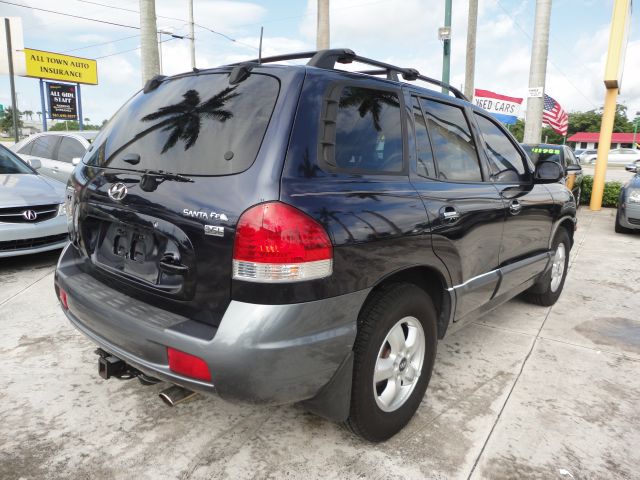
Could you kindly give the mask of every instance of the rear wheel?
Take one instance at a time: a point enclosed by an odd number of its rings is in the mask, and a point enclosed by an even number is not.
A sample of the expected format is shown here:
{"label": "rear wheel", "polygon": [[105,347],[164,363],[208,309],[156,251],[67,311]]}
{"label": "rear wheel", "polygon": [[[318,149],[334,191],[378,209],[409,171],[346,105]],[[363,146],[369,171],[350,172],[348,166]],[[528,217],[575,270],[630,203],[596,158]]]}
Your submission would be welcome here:
{"label": "rear wheel", "polygon": [[631,229],[622,226],[620,222],[620,211],[618,208],[616,215],[615,222],[615,226],[614,228],[616,233],[631,233]]}
{"label": "rear wheel", "polygon": [[553,242],[552,248],[554,252],[552,262],[552,266],[537,283],[525,292],[525,298],[531,302],[543,306],[550,306],[555,304],[561,293],[565,282],[568,269],[570,246],[570,241],[568,233],[564,228],[560,228]]}
{"label": "rear wheel", "polygon": [[428,385],[435,359],[437,340],[436,311],[430,298],[423,290],[410,283],[398,283],[384,287],[374,294],[362,311],[359,318],[359,329],[354,348],[354,372],[350,414],[346,424],[353,432],[367,440],[375,442],[386,440],[403,428],[409,421],[419,406]]}

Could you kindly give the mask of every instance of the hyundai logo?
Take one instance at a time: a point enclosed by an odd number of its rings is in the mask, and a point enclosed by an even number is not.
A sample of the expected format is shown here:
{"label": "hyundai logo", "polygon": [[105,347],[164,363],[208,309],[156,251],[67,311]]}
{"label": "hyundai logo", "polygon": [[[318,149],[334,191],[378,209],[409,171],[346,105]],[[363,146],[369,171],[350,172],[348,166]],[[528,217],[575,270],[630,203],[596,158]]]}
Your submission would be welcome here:
{"label": "hyundai logo", "polygon": [[27,220],[31,221],[35,221],[36,220],[38,215],[37,214],[35,211],[31,210],[26,210],[22,212],[23,217]]}
{"label": "hyundai logo", "polygon": [[127,186],[123,183],[116,183],[112,184],[108,190],[109,197],[116,201],[120,201],[126,196],[128,191]]}

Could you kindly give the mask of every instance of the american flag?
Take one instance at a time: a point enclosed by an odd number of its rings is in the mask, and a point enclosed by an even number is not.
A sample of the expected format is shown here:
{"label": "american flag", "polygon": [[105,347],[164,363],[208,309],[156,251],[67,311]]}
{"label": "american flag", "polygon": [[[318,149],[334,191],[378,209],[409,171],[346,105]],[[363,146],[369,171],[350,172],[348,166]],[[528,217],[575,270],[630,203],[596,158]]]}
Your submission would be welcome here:
{"label": "american flag", "polygon": [[556,132],[563,136],[566,136],[568,128],[568,116],[559,103],[549,96],[545,94],[544,99],[543,122],[547,124]]}

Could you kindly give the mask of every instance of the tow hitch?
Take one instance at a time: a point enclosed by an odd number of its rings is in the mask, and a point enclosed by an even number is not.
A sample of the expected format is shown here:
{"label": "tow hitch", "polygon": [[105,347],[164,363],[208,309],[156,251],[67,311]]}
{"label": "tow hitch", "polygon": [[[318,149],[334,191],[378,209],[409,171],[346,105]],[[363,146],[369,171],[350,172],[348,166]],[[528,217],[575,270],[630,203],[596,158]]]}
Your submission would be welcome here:
{"label": "tow hitch", "polygon": [[99,356],[98,363],[98,374],[104,379],[109,379],[112,377],[122,380],[131,379],[137,377],[142,384],[149,385],[154,384],[159,382],[159,380],[148,376],[136,369],[117,357],[99,348],[94,351]]}

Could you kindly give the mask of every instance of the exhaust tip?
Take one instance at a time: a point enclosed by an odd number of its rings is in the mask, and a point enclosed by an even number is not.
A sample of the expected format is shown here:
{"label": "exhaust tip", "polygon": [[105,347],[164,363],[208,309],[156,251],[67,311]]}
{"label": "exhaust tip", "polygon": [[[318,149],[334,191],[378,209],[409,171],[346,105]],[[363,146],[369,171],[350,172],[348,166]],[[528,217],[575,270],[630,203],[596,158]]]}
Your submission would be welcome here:
{"label": "exhaust tip", "polygon": [[197,393],[179,386],[174,385],[160,392],[159,396],[162,401],[168,406],[172,407],[178,404],[189,400],[195,397]]}

